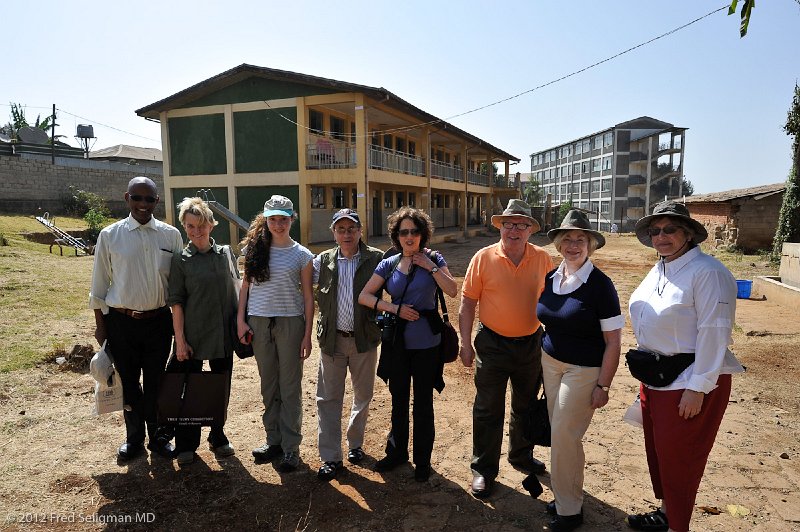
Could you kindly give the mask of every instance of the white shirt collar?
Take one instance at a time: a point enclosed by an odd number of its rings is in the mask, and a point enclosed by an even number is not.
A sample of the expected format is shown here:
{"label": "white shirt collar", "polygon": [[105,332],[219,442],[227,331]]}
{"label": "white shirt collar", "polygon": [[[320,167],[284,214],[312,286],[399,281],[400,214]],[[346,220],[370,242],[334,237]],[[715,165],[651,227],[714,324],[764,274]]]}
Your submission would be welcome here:
{"label": "white shirt collar", "polygon": [[593,263],[588,258],[581,268],[568,278],[565,279],[564,272],[566,268],[566,261],[562,261],[557,269],[551,277],[553,280],[553,293],[560,295],[566,295],[578,289],[583,284],[587,282],[590,275],[594,268]]}
{"label": "white shirt collar", "polygon": [[131,231],[135,230],[141,227],[144,227],[155,230],[157,229],[155,217],[151,215],[150,220],[145,224],[140,224],[130,213],[126,219],[127,230]]}

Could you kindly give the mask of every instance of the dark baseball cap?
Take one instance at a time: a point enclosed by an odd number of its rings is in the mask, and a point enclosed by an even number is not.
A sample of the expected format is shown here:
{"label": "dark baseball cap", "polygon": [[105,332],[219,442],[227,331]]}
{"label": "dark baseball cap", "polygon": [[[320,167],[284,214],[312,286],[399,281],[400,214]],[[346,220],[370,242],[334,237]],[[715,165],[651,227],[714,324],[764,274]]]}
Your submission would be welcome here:
{"label": "dark baseball cap", "polygon": [[360,226],[361,224],[359,216],[356,210],[344,208],[334,213],[332,220],[332,225],[341,220],[342,219],[346,218],[351,220]]}

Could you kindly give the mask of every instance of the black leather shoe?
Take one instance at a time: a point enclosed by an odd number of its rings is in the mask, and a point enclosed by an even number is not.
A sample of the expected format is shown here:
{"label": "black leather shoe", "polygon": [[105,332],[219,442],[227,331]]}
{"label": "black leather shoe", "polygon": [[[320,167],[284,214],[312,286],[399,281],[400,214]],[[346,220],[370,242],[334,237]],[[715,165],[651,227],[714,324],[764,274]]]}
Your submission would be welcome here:
{"label": "black leather shoe", "polygon": [[472,495],[477,498],[481,499],[489,496],[492,490],[494,483],[493,479],[486,478],[480,475],[475,475],[472,481],[470,490]]}
{"label": "black leather shoe", "polygon": [[147,447],[150,451],[168,459],[173,459],[176,455],[174,446],[168,441],[159,439],[149,443]]}
{"label": "black leather shoe", "polygon": [[323,463],[319,470],[317,475],[320,480],[325,481],[330,481],[334,479],[337,475],[339,471],[343,469],[343,461],[329,461]]}
{"label": "black leather shoe", "polygon": [[118,450],[117,455],[118,459],[122,461],[127,461],[132,459],[138,456],[143,453],[144,448],[142,444],[132,444],[126,442],[121,445]]}
{"label": "black leather shoe", "polygon": [[253,449],[252,454],[256,461],[263,462],[271,461],[278,457],[282,457],[284,454],[282,447],[279,445],[273,445],[265,444],[255,449]]}
{"label": "black leather shoe", "polygon": [[428,481],[431,474],[431,465],[417,465],[414,472],[414,477],[415,481],[420,482],[424,482]]}
{"label": "black leather shoe", "polygon": [[389,471],[409,461],[407,456],[404,457],[388,455],[383,458],[377,461],[374,467],[374,471],[378,472],[382,472]]}
{"label": "black leather shoe", "polygon": [[544,463],[536,459],[530,454],[522,460],[509,460],[509,462],[514,468],[527,473],[538,475],[546,473],[546,467]]}
{"label": "black leather shoe", "polygon": [[556,515],[549,523],[550,530],[557,532],[566,532],[574,530],[583,524],[583,514],[581,510],[581,513],[573,515],[567,516]]}

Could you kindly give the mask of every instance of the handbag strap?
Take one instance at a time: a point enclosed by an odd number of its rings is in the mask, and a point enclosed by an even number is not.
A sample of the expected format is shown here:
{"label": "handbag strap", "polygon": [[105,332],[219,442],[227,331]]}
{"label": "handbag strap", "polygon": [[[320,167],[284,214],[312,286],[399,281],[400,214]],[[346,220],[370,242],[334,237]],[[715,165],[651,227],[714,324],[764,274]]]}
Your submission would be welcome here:
{"label": "handbag strap", "polygon": [[234,258],[233,253],[229,245],[225,245],[222,249],[224,254],[228,257],[229,267],[231,275],[234,280],[239,280],[240,278],[239,272]]}

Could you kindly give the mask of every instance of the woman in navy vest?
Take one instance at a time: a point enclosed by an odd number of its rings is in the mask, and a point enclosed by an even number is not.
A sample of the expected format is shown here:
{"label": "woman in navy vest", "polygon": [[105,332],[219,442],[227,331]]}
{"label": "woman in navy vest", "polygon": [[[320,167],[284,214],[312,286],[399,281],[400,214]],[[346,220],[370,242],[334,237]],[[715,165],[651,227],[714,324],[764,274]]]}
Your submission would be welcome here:
{"label": "woman in navy vest", "polygon": [[549,231],[548,236],[564,259],[558,268],[547,274],[544,289],[537,306],[537,315],[545,328],[542,344],[542,372],[551,426],[551,487],[556,499],[547,505],[547,510],[553,517],[549,526],[554,531],[573,530],[583,523],[583,478],[585,461],[582,440],[596,409],[607,405],[609,389],[619,363],[622,328],[626,322],[621,313],[618,294],[611,280],[593,264],[589,257],[606,243],[603,235],[593,229],[585,213],[578,210],[570,210],[560,227]]}

